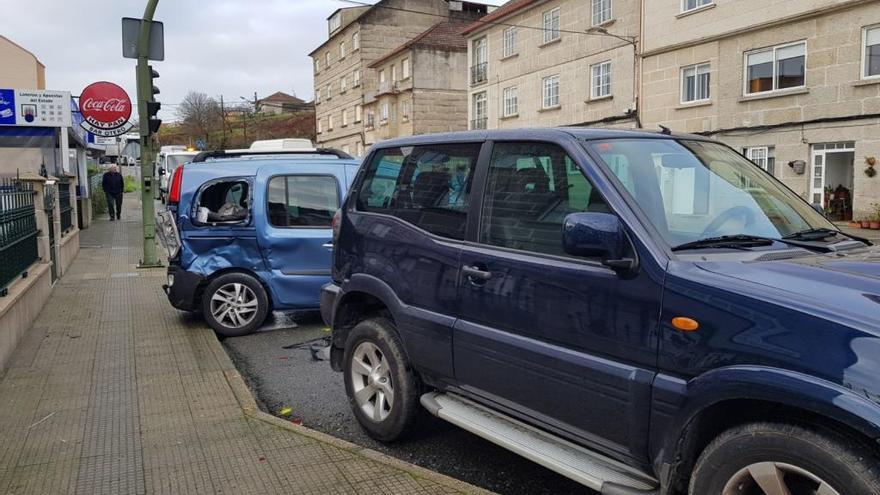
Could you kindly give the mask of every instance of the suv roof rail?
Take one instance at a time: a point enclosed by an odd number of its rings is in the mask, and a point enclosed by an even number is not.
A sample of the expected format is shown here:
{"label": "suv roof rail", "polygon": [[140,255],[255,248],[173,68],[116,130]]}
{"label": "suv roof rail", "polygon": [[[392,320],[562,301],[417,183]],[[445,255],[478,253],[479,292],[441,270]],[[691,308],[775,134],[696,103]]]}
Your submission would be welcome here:
{"label": "suv roof rail", "polygon": [[261,150],[253,151],[249,150],[235,151],[225,151],[221,150],[215,151],[205,151],[198,154],[192,161],[193,163],[204,162],[210,159],[233,158],[248,156],[265,156],[288,155],[328,155],[335,156],[340,159],[354,159],[351,155],[336,149],[330,148],[317,148],[315,149],[295,149],[273,150]]}

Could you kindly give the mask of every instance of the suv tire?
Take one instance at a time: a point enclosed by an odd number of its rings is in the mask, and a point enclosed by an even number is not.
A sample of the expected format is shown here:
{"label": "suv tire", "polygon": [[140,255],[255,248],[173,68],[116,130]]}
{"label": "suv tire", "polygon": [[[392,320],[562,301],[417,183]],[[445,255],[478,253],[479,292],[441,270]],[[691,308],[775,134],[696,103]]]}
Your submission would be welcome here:
{"label": "suv tire", "polygon": [[262,284],[252,276],[241,273],[228,273],[220,276],[210,282],[203,293],[201,311],[207,323],[220,335],[226,337],[233,337],[246,335],[255,332],[264,321],[268,312],[268,298]]}
{"label": "suv tire", "polygon": [[394,323],[386,318],[378,317],[359,322],[347,338],[343,360],[343,372],[346,392],[355,417],[370,437],[383,442],[392,442],[405,437],[412,429],[422,412],[419,402],[420,382],[407,360]]}
{"label": "suv tire", "polygon": [[760,489],[756,479],[761,477],[767,485],[781,481],[792,495],[814,494],[823,483],[832,489],[818,493],[846,495],[871,495],[880,493],[880,471],[876,457],[856,441],[797,425],[774,423],[753,423],[732,428],[721,434],[709,444],[700,456],[691,477],[689,493],[693,495],[740,493],[770,493]]}

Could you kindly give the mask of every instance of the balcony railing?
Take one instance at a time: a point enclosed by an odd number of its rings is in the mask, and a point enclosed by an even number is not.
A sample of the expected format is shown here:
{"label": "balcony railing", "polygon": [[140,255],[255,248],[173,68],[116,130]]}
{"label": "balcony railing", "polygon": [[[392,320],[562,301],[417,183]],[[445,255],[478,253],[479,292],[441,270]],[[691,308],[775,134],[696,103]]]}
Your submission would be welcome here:
{"label": "balcony railing", "polygon": [[398,82],[386,81],[384,82],[380,82],[379,85],[377,95],[380,95],[399,92]]}
{"label": "balcony railing", "polygon": [[471,67],[471,85],[475,85],[484,83],[487,81],[488,63],[483,63],[477,64]]}
{"label": "balcony railing", "polygon": [[483,130],[487,129],[487,124],[488,120],[487,116],[482,118],[478,118],[471,121],[471,130]]}

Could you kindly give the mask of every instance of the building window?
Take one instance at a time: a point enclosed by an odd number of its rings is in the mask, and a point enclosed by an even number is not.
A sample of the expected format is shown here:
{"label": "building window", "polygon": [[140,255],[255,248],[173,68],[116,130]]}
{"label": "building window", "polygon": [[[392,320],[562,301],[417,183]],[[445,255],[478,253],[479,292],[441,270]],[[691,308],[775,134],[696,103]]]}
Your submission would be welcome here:
{"label": "building window", "polygon": [[321,92],[319,88],[316,88],[315,93],[315,102],[316,104],[320,103],[321,99]]}
{"label": "building window", "polygon": [[360,34],[359,32],[355,32],[352,36],[352,50],[354,51],[360,49]]}
{"label": "building window", "polygon": [[380,70],[379,73],[379,82],[381,83],[385,83],[386,81],[386,77],[385,72],[384,70]]}
{"label": "building window", "polygon": [[792,43],[746,53],[745,94],[761,93],[805,86],[805,70],[806,48],[805,42]]}
{"label": "building window", "polygon": [[503,90],[503,116],[508,117],[513,116],[518,114],[518,87],[510,87]]}
{"label": "building window", "polygon": [[488,113],[487,112],[487,96],[486,92],[481,92],[473,95],[472,109],[473,111],[473,118],[471,126],[471,129],[479,130],[487,128]]}
{"label": "building window", "polygon": [[410,77],[410,62],[408,58],[402,60],[401,64],[402,68],[402,79],[406,79]]}
{"label": "building window", "polygon": [[410,117],[411,107],[411,102],[409,101],[404,101],[402,104],[402,118],[404,121],[408,121]]}
{"label": "building window", "polygon": [[367,112],[366,117],[365,127],[371,129],[373,128],[375,123],[375,119],[374,112],[371,110]]}
{"label": "building window", "polygon": [[323,132],[323,119],[319,119],[321,118],[317,119],[317,133],[319,133],[319,134]]}
{"label": "building window", "polygon": [[341,41],[343,42],[340,42],[340,59],[341,59],[345,58],[347,53],[346,50],[346,45],[345,41]]}
{"label": "building window", "polygon": [[682,0],[682,12],[686,12],[700,8],[714,3],[714,0]]}
{"label": "building window", "polygon": [[560,38],[560,8],[558,7],[543,13],[543,42],[545,44]]}
{"label": "building window", "polygon": [[868,78],[880,77],[880,25],[863,29],[863,37],[864,41],[863,46],[864,53],[863,60],[863,77]]}
{"label": "building window", "polygon": [[353,80],[352,87],[356,87],[360,86],[361,82],[361,70],[355,70],[353,74]]}
{"label": "building window", "polygon": [[333,115],[329,115],[328,118],[328,127],[327,125],[328,131],[332,131],[334,127],[334,120]]}
{"label": "building window", "polygon": [[360,122],[362,119],[362,105],[356,105],[355,107],[354,122]]}
{"label": "building window", "polygon": [[331,98],[331,85],[328,84],[325,88],[324,95],[324,100],[327,100]]}
{"label": "building window", "polygon": [[542,92],[543,96],[542,107],[545,109],[556,107],[560,105],[560,92],[559,94],[560,78],[559,74],[547,77],[542,79]]}
{"label": "building window", "polygon": [[743,148],[743,155],[768,172],[772,175],[775,171],[775,148],[770,146],[760,146],[758,147],[747,147]]}
{"label": "building window", "polygon": [[342,152],[348,154],[350,154],[350,145],[343,145],[342,148]]}
{"label": "building window", "polygon": [[334,14],[329,20],[329,30],[331,33],[337,29],[341,26],[341,14],[339,13]]}
{"label": "building window", "polygon": [[325,55],[325,64],[327,68],[329,68],[331,64],[331,54],[328,50]]}
{"label": "building window", "polygon": [[474,85],[486,82],[487,78],[488,58],[488,50],[487,39],[484,37],[473,41],[472,46],[471,84]]}
{"label": "building window", "polygon": [[606,23],[612,19],[612,0],[592,0],[592,25],[597,26]]}
{"label": "building window", "polygon": [[388,121],[389,117],[389,107],[388,103],[383,103],[380,108],[380,123],[384,123]]}
{"label": "building window", "polygon": [[611,86],[612,68],[610,60],[605,62],[591,66],[591,82],[591,97],[594,99],[611,96]]}
{"label": "building window", "polygon": [[315,73],[318,73],[320,70],[320,59],[318,58],[317,57],[314,61],[314,67]]}
{"label": "building window", "polygon": [[392,64],[390,68],[391,82],[396,82],[397,80],[397,75],[396,66]]}
{"label": "building window", "polygon": [[342,121],[341,125],[345,128],[348,124],[348,110],[343,108],[342,113]]}
{"label": "building window", "polygon": [[710,64],[698,64],[682,68],[681,74],[682,82],[682,91],[681,102],[683,103],[710,100]]}
{"label": "building window", "polygon": [[517,53],[516,43],[517,31],[517,26],[511,26],[503,31],[503,57],[508,57],[512,56]]}
{"label": "building window", "polygon": [[347,89],[347,77],[343,76],[340,80],[340,92],[343,93],[348,90]]}
{"label": "building window", "polygon": [[364,152],[363,143],[362,144],[359,140],[355,145],[356,152],[356,156],[363,156]]}

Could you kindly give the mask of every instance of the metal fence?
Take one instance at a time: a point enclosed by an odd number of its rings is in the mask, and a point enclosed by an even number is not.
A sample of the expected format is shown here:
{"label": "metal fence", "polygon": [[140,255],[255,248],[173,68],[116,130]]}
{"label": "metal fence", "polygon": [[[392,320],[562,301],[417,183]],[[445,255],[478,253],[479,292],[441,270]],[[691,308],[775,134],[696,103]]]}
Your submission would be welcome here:
{"label": "metal fence", "polygon": [[58,184],[58,197],[60,212],[60,228],[62,235],[72,228],[72,209],[69,182],[69,178],[60,178]]}
{"label": "metal fence", "polygon": [[5,296],[7,292],[7,286],[19,276],[26,276],[28,267],[39,258],[37,238],[38,234],[34,205],[35,192],[31,183],[19,181],[15,179],[0,178],[0,296]]}

